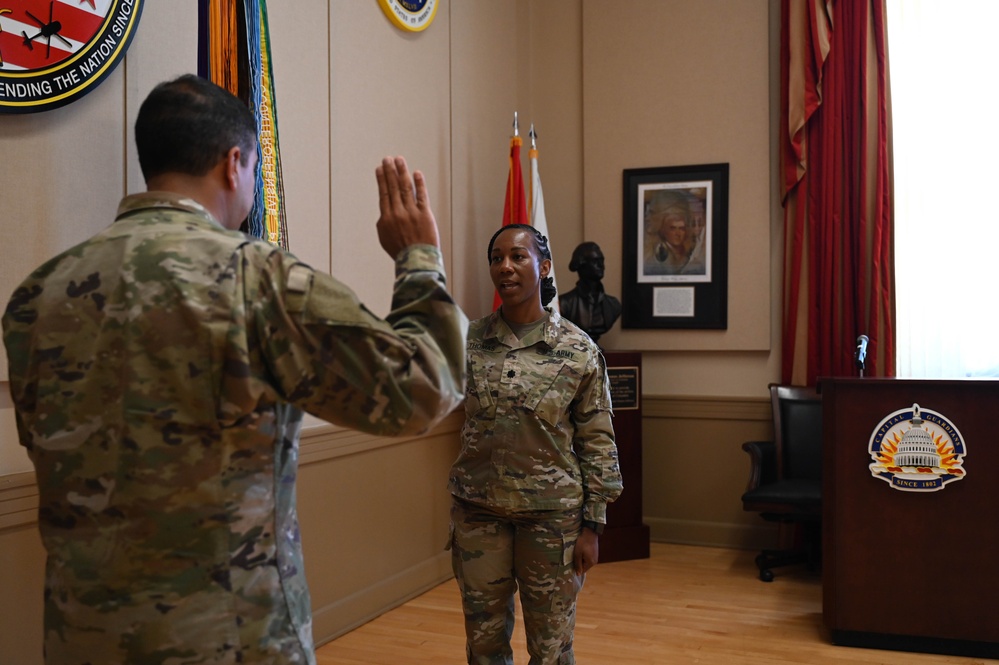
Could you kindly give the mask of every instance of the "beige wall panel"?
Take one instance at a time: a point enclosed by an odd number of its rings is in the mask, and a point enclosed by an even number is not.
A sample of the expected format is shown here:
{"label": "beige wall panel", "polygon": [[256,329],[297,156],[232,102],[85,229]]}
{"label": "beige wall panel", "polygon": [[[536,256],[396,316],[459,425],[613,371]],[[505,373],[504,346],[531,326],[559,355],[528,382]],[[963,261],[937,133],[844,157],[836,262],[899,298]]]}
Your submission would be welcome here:
{"label": "beige wall panel", "polygon": [[17,435],[14,410],[9,390],[9,383],[5,381],[0,381],[0,478],[9,474],[33,471],[33,467],[25,449],[20,446]]}
{"label": "beige wall panel", "polygon": [[44,552],[35,523],[5,530],[0,528],[0,587],[3,591],[0,609],[0,653],[5,664],[16,665],[42,665],[43,613]]}
{"label": "beige wall panel", "polygon": [[751,440],[769,440],[773,436],[769,402],[764,399],[667,398],[647,397],[643,402],[643,513],[654,540],[752,549],[775,545],[776,530],[762,521],[756,514],[743,511],[741,501],[749,476],[750,458],[741,448],[743,442]]}
{"label": "beige wall panel", "polygon": [[[3,116],[0,126],[0,142],[3,146],[3,158],[0,162],[0,205],[0,233],[6,240],[7,250],[0,264],[0,290],[5,304],[16,285],[42,262],[78,243],[111,222],[123,191],[125,154],[123,125],[124,69],[120,64],[113,73],[91,92],[67,106],[39,113]],[[6,352],[0,352],[0,376],[7,377]]]}
{"label": "beige wall panel", "polygon": [[609,350],[645,350],[643,389],[647,395],[707,395],[764,396],[767,383],[779,377],[779,287],[770,277],[779,264],[779,245],[771,252],[771,238],[780,228],[772,219],[770,136],[770,4],[764,0],[712,0],[694,3],[671,0],[627,0],[612,4],[583,0],[584,174],[584,238],[600,243],[607,257],[606,287],[611,294],[621,295],[622,171],[629,168],[724,162],[730,163],[728,330],[671,330],[623,331],[619,324],[600,341]]}
{"label": "beige wall panel", "polygon": [[450,500],[446,489],[447,473],[458,452],[456,429],[461,419],[450,418],[434,435],[304,465],[300,473],[299,506],[307,571],[315,617],[316,642],[324,642],[368,620],[390,607],[450,576],[449,560],[444,552],[448,531]]}
{"label": "beige wall panel", "polygon": [[[567,270],[572,251],[583,239],[583,173],[582,0],[547,0],[530,4],[529,29],[531,39],[529,76],[530,86],[530,104],[522,115],[526,129],[534,122],[538,135],[539,167],[543,188],[546,214],[559,292],[565,292],[574,288],[577,275]],[[530,167],[525,150],[525,187],[530,188]],[[525,147],[529,147],[530,141],[525,131]]]}
{"label": "beige wall panel", "polygon": [[145,2],[138,29],[129,48],[124,64],[126,75],[125,94],[127,145],[127,163],[125,193],[145,191],[145,183],[140,170],[134,140],[134,125],[140,105],[153,87],[159,83],[187,73],[197,73],[198,0],[171,0],[171,2]]}
{"label": "beige wall panel", "polygon": [[379,214],[375,169],[385,155],[404,155],[412,168],[422,170],[428,179],[430,199],[436,214],[446,258],[451,254],[451,214],[448,187],[450,180],[450,140],[449,3],[441,2],[433,23],[421,33],[405,33],[391,23],[375,2],[330,2],[331,68],[331,145],[332,273],[345,280],[377,315],[388,314],[394,273],[392,260],[379,248],[375,226]]}
{"label": "beige wall panel", "polygon": [[779,352],[719,352],[677,351],[673,352],[643,352],[643,389],[646,395],[699,395],[757,397],[767,395],[767,385],[779,379]]}
{"label": "beige wall panel", "polygon": [[[452,113],[451,131],[454,264],[452,283],[457,297],[471,319],[491,312],[494,289],[488,275],[486,252],[488,240],[501,223],[508,170],[509,145],[515,110],[523,117],[527,108],[526,83],[517,62],[528,57],[523,36],[524,2],[450,2],[452,51],[451,63]],[[521,138],[526,138],[529,122],[521,125]]]}
{"label": "beige wall panel", "polygon": [[319,270],[331,271],[330,246],[331,231],[330,198],[330,84],[329,65],[330,41],[329,2],[325,0],[272,0],[267,3],[277,112],[290,248],[297,257]]}
{"label": "beige wall panel", "polygon": [[611,331],[605,342],[613,348],[651,350],[768,350],[770,345],[770,206],[768,51],[768,6],[765,0],[707,0],[694,3],[681,0],[630,0],[611,4],[593,0],[583,0],[584,81],[585,236],[600,243],[610,260],[605,285],[613,293],[621,293],[621,270],[615,259],[621,256],[622,169],[724,162],[730,163],[728,330],[718,331]]}
{"label": "beige wall panel", "polygon": [[[0,263],[0,292],[4,307],[17,284],[44,261],[78,243],[111,223],[123,192],[125,156],[123,124],[124,68],[120,63],[115,71],[91,92],[67,106],[39,113],[3,116],[0,126],[0,139],[4,157],[0,161],[0,233],[7,241],[3,259]],[[7,355],[0,347],[0,391],[0,474],[21,472],[32,468],[25,452],[17,443],[9,392]]]}

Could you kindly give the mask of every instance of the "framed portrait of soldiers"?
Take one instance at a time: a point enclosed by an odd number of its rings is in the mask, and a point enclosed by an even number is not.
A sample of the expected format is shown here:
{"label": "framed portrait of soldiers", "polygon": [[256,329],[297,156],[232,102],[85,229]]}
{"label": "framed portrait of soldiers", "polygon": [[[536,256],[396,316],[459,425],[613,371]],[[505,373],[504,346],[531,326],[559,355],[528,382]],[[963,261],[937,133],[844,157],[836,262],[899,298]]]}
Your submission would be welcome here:
{"label": "framed portrait of soldiers", "polygon": [[651,328],[725,329],[727,325],[728,164],[716,164],[629,169],[623,170],[623,227],[622,328]]}

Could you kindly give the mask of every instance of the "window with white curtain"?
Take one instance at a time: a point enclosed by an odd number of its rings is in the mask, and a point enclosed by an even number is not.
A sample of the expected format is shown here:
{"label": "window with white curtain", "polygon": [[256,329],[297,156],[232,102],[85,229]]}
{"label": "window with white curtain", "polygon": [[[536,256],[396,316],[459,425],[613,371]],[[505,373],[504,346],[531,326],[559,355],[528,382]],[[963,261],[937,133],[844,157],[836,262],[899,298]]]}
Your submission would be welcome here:
{"label": "window with white curtain", "polygon": [[944,378],[999,375],[999,104],[999,53],[993,41],[999,21],[999,3],[994,0],[886,0],[894,158],[895,250],[897,310],[897,373],[899,377]]}

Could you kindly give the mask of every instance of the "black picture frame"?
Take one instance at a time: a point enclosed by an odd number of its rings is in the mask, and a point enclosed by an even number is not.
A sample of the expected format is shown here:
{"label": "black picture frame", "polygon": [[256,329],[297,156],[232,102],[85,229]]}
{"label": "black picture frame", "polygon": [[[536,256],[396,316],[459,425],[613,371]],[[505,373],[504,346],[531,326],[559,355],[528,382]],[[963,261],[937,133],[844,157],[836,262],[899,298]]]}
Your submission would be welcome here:
{"label": "black picture frame", "polygon": [[623,192],[622,329],[727,329],[728,233],[728,204],[729,164],[714,164],[627,169],[623,170]]}

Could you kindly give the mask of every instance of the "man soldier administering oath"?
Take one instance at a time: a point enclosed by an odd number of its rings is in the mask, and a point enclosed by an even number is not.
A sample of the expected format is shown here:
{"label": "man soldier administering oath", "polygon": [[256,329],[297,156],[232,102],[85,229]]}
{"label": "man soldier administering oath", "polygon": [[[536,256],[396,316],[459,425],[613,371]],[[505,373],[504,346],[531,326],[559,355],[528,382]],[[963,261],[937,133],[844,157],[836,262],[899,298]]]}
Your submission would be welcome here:
{"label": "man soldier administering oath", "polygon": [[372,315],[343,283],[298,261],[286,251],[236,231],[251,209],[257,163],[255,117],[237,98],[207,81],[188,75],[155,87],[140,108],[134,132],[148,192],[124,197],[113,225],[41,266],[16,289],[2,317],[19,438],[34,463],[39,491],[39,527],[47,555],[45,586],[45,658],[48,665],[315,663],[310,608],[294,503],[302,409],[333,423],[381,435],[412,434],[430,429],[460,402],[463,390],[466,318],[447,292],[436,224],[421,172],[410,175],[404,158],[386,158],[376,172],[381,215],[376,228],[382,248],[396,261],[392,310],[384,321]]}

